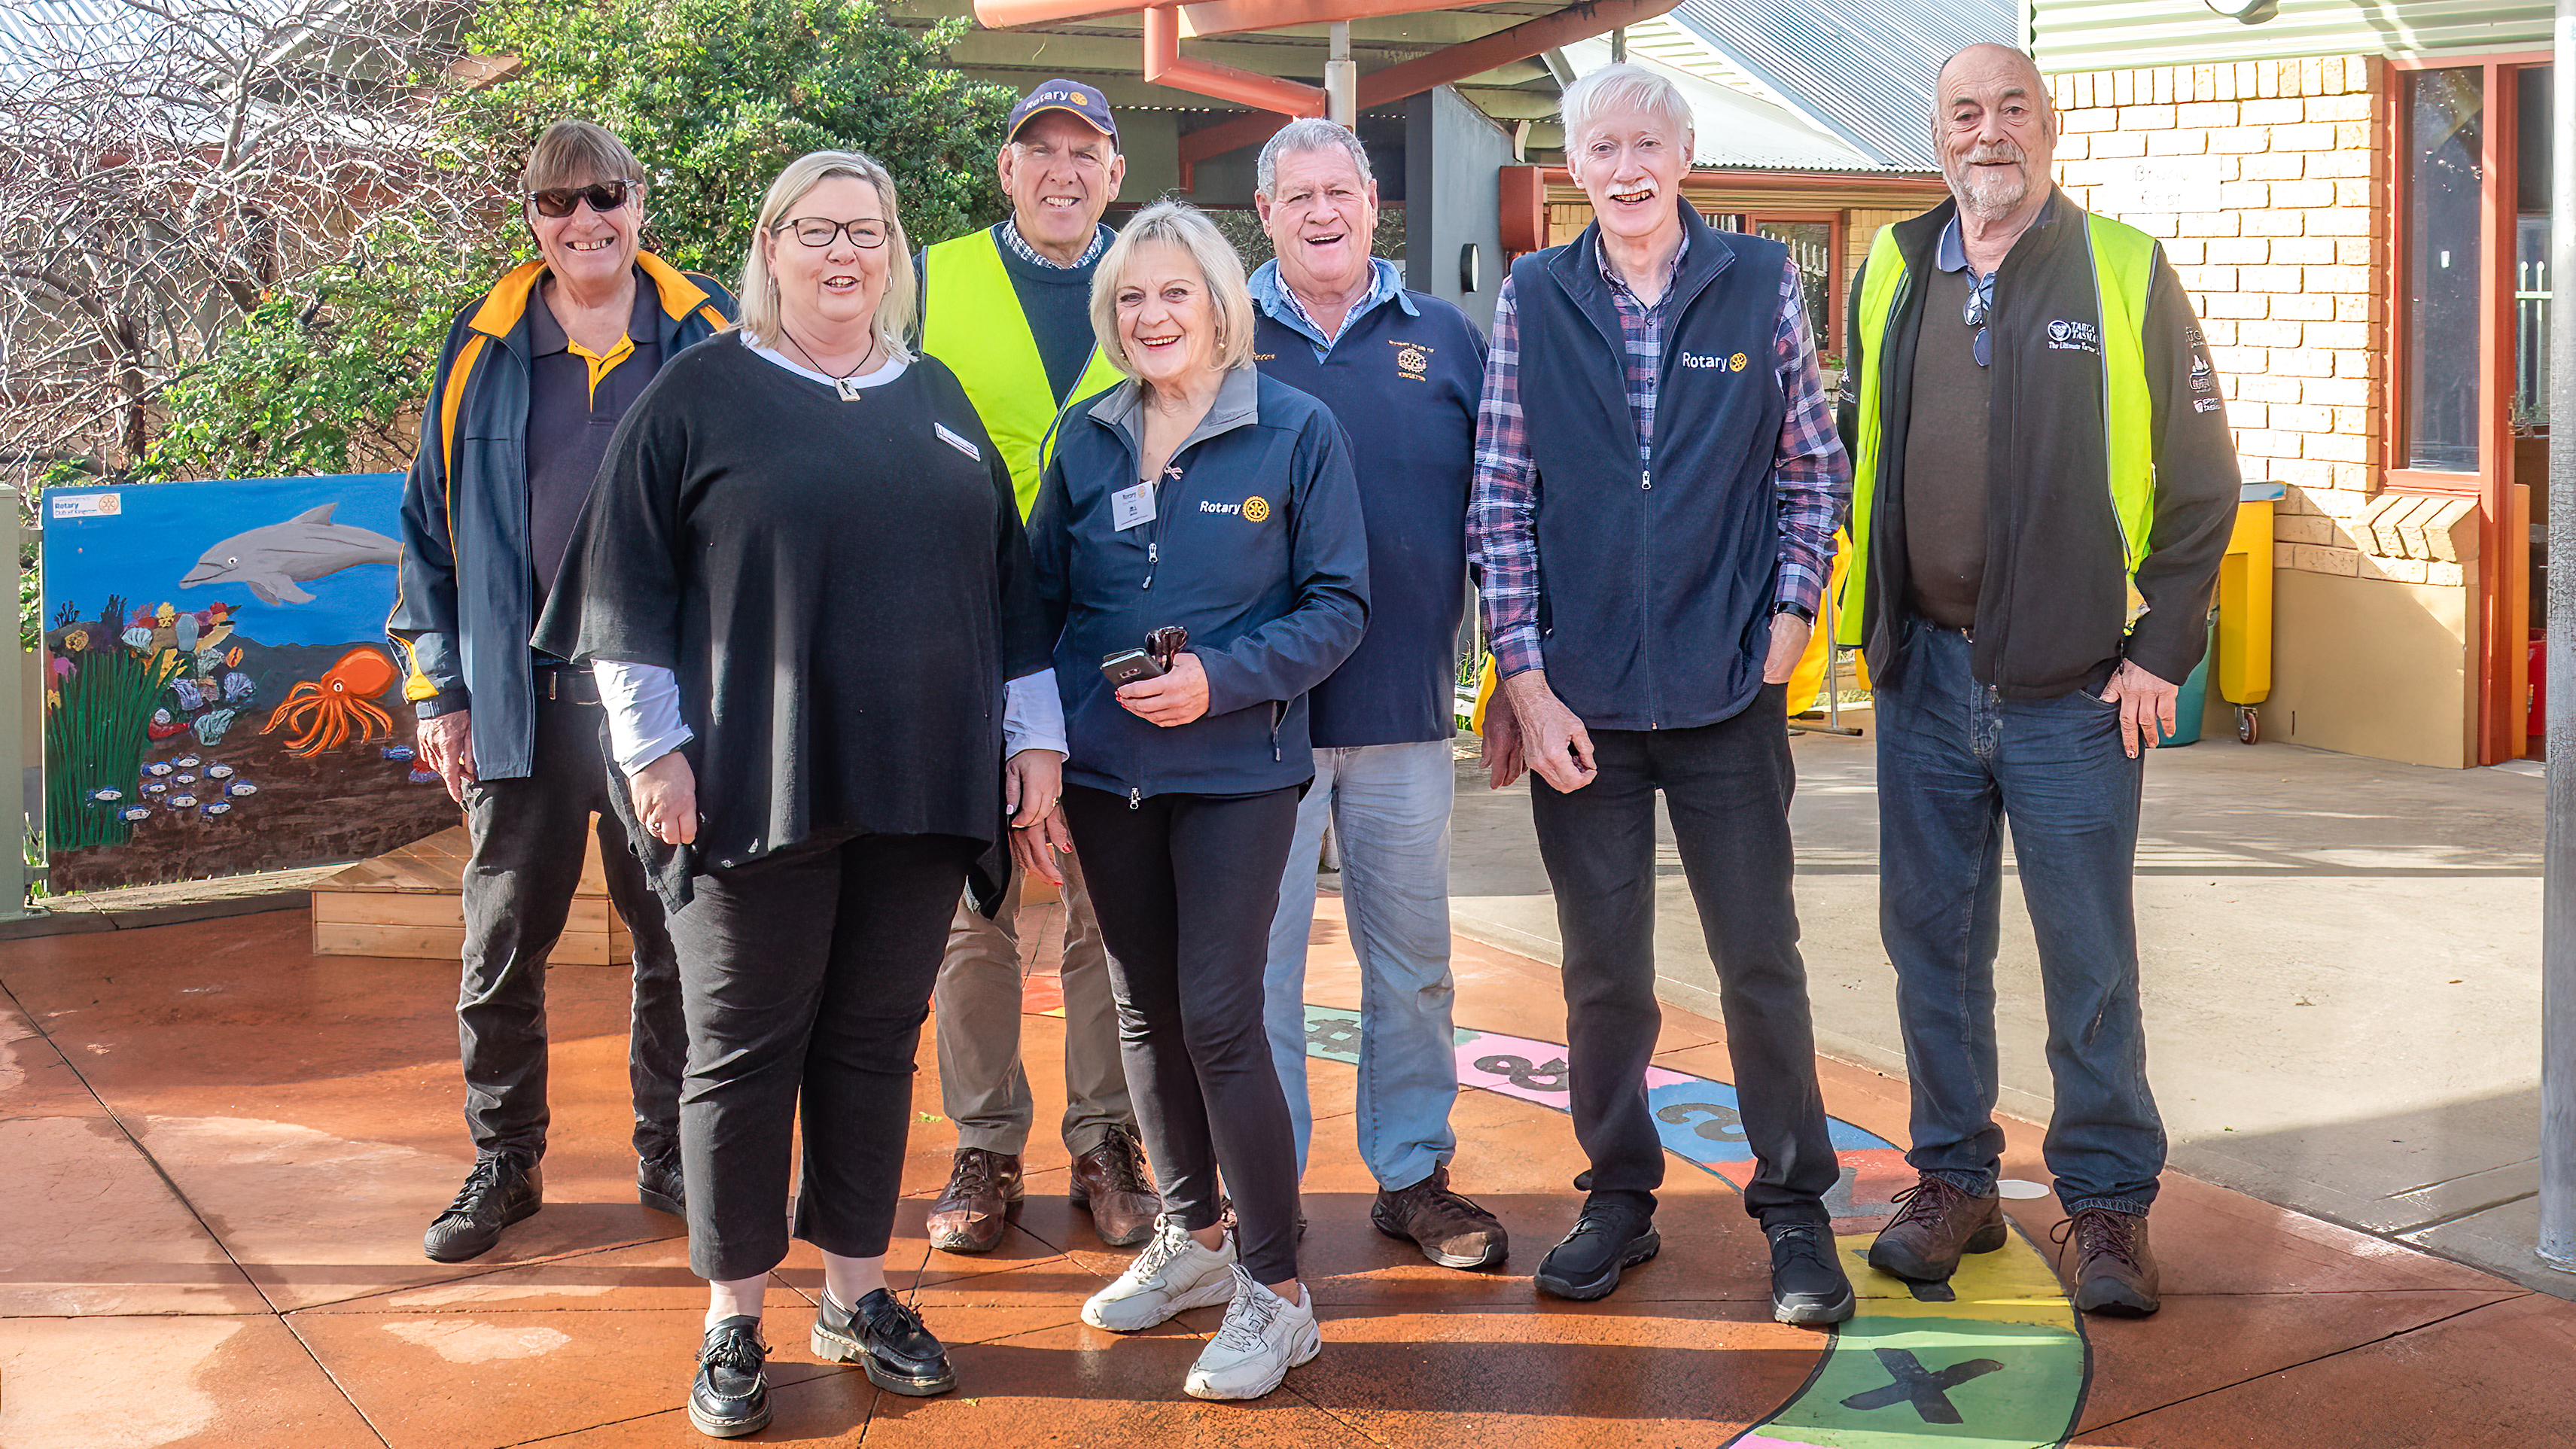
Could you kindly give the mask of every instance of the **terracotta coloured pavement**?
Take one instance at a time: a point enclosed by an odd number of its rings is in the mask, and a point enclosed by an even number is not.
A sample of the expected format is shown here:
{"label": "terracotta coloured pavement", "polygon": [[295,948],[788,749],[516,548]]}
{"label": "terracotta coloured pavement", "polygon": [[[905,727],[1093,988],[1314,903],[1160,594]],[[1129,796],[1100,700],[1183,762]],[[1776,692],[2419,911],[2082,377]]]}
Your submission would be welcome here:
{"label": "terracotta coloured pavement", "polygon": [[[1863,1310],[1837,1333],[1770,1322],[1764,1245],[1735,1192],[1748,1169],[1719,1026],[1669,1009],[1648,1089],[1673,1157],[1659,1220],[1666,1247],[1602,1304],[1570,1305],[1535,1295],[1526,1275],[1575,1215],[1578,1158],[1565,1117],[1561,995],[1550,967],[1460,941],[1456,1184],[1504,1218],[1516,1251],[1498,1274],[1441,1271],[1367,1226],[1370,1184],[1351,1144],[1357,980],[1332,899],[1320,910],[1308,1013],[1317,1121],[1303,1270],[1323,1317],[1325,1352],[1261,1404],[1203,1405],[1179,1390],[1217,1309],[1129,1338],[1081,1326],[1077,1306],[1122,1263],[1064,1203],[1066,1156],[1043,1127],[1028,1156],[1029,1201],[999,1252],[978,1259],[929,1251],[920,1226],[952,1145],[925,1050],[893,1275],[953,1350],[961,1388],[937,1400],[886,1397],[803,1346],[820,1272],[802,1249],[773,1276],[768,1303],[778,1422],[751,1442],[987,1446],[1603,1445],[1871,1449],[2077,1444],[2145,1449],[2516,1449],[2576,1443],[2576,1305],[2186,1179],[2170,1177],[2152,1222],[2165,1269],[2166,1310],[2145,1322],[2079,1321],[2054,1275],[2053,1198],[2011,1201],[2016,1237],[1941,1289],[1912,1292],[1859,1259],[1902,1174],[1903,1085],[1830,1060],[1820,1064],[1846,1174],[1833,1202]],[[633,1203],[620,979],[606,967],[553,972],[554,1112],[545,1209],[479,1262],[441,1267],[418,1256],[419,1230],[452,1194],[469,1158],[457,1115],[451,974],[430,963],[310,955],[301,913],[0,943],[0,1449],[704,1445],[680,1412],[704,1300],[675,1221]],[[1033,946],[1026,1049],[1045,1123],[1060,1092],[1051,907]],[[2008,1175],[2042,1183],[2033,1127],[2012,1123]]]}

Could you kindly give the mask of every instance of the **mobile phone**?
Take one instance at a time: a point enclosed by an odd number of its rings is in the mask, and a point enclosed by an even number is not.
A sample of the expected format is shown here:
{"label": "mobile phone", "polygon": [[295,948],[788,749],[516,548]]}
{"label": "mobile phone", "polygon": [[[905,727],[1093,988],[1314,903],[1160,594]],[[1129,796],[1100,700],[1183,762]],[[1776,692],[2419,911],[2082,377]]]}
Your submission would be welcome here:
{"label": "mobile phone", "polygon": [[1114,690],[1128,683],[1162,676],[1169,671],[1143,649],[1129,649],[1105,656],[1100,667],[1103,676]]}

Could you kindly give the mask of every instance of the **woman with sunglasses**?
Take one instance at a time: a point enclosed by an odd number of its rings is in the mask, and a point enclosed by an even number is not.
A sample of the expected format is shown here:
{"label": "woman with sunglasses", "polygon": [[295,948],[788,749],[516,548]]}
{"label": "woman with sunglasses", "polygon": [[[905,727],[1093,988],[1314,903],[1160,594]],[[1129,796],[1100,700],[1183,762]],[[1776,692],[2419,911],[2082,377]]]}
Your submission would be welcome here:
{"label": "woman with sunglasses", "polygon": [[467,1120],[477,1159],[456,1199],[429,1224],[422,1246],[433,1261],[462,1262],[492,1249],[505,1228],[540,1210],[548,1118],[545,965],[577,889],[584,835],[596,813],[610,896],[635,938],[631,1063],[639,1201],[668,1214],[683,1211],[677,1120],[683,1037],[676,968],[660,909],[610,810],[615,780],[599,745],[600,711],[588,675],[528,646],[612,433],[652,379],[678,353],[728,325],[734,301],[714,280],[682,273],[641,249],[642,167],[617,136],[590,122],[562,121],[545,130],[524,165],[522,215],[540,255],[505,275],[455,322],[426,403],[423,439],[405,489],[400,593],[387,630],[404,647],[421,757],[465,809],[473,857],[463,880],[466,932],[458,1010]]}
{"label": "woman with sunglasses", "polygon": [[752,1433],[770,1421],[761,1321],[766,1277],[788,1251],[789,1166],[802,1104],[803,1151],[793,1233],[821,1250],[825,1291],[809,1341],[818,1357],[861,1366],[877,1386],[902,1395],[940,1394],[956,1382],[940,1341],[886,1289],[885,1265],[907,1139],[916,1046],[956,900],[1014,807],[1033,825],[1059,794],[1060,744],[1048,738],[1005,756],[1005,680],[1042,672],[1048,657],[1011,478],[954,375],[904,347],[917,295],[890,175],[858,153],[817,151],[789,165],[767,192],[744,271],[741,333],[676,359],[620,427],[540,642],[591,665],[608,706],[610,746],[671,917],[687,1020],[688,1056],[680,1116],[692,1270],[710,1282],[710,1306],[688,1409],[698,1429],[717,1438]]}

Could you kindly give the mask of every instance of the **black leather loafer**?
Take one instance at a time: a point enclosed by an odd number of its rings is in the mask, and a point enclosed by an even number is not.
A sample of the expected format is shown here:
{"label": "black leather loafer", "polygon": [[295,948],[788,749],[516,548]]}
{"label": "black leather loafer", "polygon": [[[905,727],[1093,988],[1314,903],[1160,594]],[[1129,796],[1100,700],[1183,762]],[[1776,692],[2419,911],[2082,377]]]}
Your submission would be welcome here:
{"label": "black leather loafer", "polygon": [[1660,1239],[1650,1216],[1630,1208],[1611,1206],[1587,1206],[1575,1227],[1547,1254],[1534,1278],[1537,1286],[1558,1297],[1586,1302],[1606,1296],[1616,1288],[1624,1269],[1648,1261],[1660,1251]]}
{"label": "black leather loafer", "polygon": [[809,1344],[815,1355],[829,1362],[861,1364],[871,1382],[887,1391],[910,1396],[931,1396],[953,1389],[957,1379],[943,1347],[917,1314],[879,1288],[863,1296],[855,1308],[844,1308],[826,1294],[818,1308]]}
{"label": "black leather loafer", "polygon": [[734,1438],[754,1433],[771,1423],[772,1413],[765,1373],[766,1344],[760,1333],[760,1319],[748,1316],[733,1316],[721,1320],[705,1334],[688,1403],[688,1415],[699,1432],[714,1438]]}

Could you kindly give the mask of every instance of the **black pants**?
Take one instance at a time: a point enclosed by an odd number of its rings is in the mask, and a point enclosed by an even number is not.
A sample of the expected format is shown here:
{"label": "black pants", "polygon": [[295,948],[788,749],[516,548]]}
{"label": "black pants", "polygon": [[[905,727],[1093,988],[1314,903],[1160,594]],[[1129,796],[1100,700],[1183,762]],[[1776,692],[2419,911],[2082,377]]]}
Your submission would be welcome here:
{"label": "black pants", "polygon": [[981,842],[946,835],[870,835],[800,845],[739,867],[696,875],[694,900],[671,917],[686,1010],[688,1050],[680,1119],[692,1272],[711,1280],[740,1279],[768,1271],[786,1256],[789,1233],[784,1210],[800,1099],[803,1110],[802,1180],[797,1188],[794,1235],[838,1256],[873,1257],[887,1252],[906,1147],[917,1045],[953,911]]}
{"label": "black pants", "polygon": [[630,1080],[635,1119],[633,1144],[640,1158],[653,1159],[677,1148],[678,1089],[684,1046],[678,975],[662,909],[618,822],[609,791],[625,788],[606,758],[599,704],[538,700],[531,774],[525,778],[481,781],[468,789],[465,812],[473,851],[461,885],[466,935],[457,1014],[469,1129],[480,1156],[506,1152],[541,1158],[549,1125],[546,962],[563,932],[583,867],[589,816],[598,814],[597,838],[610,898],[628,927],[634,950]]}
{"label": "black pants", "polygon": [[1268,940],[1301,792],[1294,787],[1241,798],[1162,794],[1131,808],[1126,797],[1072,785],[1062,799],[1083,859],[1117,997],[1122,1053],[1143,1141],[1168,1210],[1193,1231],[1214,1226],[1219,1216],[1218,1173],[1235,1200],[1240,1261],[1257,1281],[1272,1285],[1295,1277],[1298,1174],[1292,1124],[1265,1036],[1263,987]]}
{"label": "black pants", "polygon": [[1743,1133],[1758,1162],[1744,1199],[1749,1212],[1766,1220],[1829,1220],[1821,1201],[1840,1176],[1815,1075],[1811,1017],[1792,891],[1793,854],[1786,815],[1796,779],[1786,737],[1784,687],[1772,686],[1730,720],[1699,728],[1649,731],[1590,730],[1599,775],[1574,793],[1559,793],[1532,775],[1533,817],[1542,857],[1553,888],[1564,947],[1572,1115],[1579,1142],[1592,1162],[1594,1200],[1652,1210],[1664,1173],[1664,1151],[1643,1083],[1662,1019],[1654,987],[1655,795],[1661,789],[1719,985]]}

